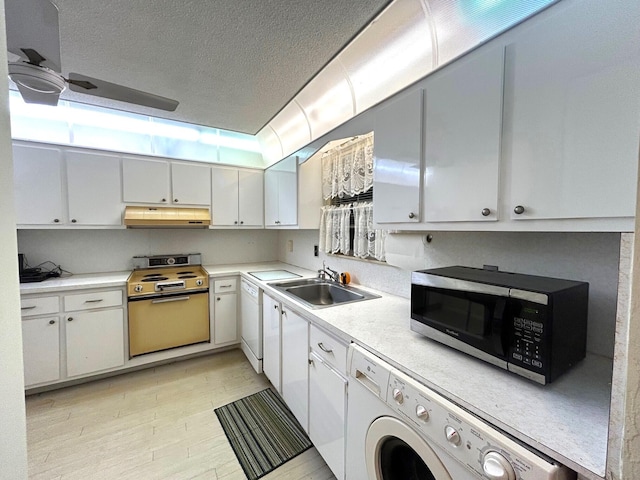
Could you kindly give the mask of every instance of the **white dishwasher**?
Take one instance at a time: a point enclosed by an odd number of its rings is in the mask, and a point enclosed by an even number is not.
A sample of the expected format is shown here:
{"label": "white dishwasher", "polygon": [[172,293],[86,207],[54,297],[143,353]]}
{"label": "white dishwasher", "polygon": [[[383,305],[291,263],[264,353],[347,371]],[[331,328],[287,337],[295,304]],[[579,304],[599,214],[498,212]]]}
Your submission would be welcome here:
{"label": "white dishwasher", "polygon": [[257,373],[262,373],[263,344],[262,343],[263,330],[262,325],[262,290],[256,285],[242,278],[241,283],[241,348],[247,358]]}

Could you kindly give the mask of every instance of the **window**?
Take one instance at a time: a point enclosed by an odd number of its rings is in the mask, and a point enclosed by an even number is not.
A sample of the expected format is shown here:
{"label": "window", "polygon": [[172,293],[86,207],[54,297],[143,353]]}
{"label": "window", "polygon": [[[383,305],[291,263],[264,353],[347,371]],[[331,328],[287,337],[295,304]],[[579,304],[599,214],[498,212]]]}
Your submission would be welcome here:
{"label": "window", "polygon": [[320,249],[326,253],[339,254],[360,258],[384,261],[384,242],[387,231],[373,228],[373,132],[365,135],[330,143],[322,159],[322,180],[325,205],[322,209],[320,232]]}

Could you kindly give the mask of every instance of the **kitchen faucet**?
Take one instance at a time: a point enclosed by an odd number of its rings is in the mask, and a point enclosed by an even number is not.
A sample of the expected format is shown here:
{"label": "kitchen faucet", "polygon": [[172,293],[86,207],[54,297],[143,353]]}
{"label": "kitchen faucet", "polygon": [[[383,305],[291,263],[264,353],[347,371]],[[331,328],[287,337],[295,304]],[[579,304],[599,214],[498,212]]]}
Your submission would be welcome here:
{"label": "kitchen faucet", "polygon": [[326,266],[324,260],[323,262],[322,269],[318,270],[318,277],[322,279],[325,279],[325,275],[335,282],[339,282],[339,275],[337,271],[333,270],[327,266]]}

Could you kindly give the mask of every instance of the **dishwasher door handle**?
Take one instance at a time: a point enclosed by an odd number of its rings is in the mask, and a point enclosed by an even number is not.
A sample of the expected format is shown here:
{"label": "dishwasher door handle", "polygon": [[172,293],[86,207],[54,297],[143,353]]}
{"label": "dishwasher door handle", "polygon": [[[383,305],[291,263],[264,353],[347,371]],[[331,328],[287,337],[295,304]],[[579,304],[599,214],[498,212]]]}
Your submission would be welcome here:
{"label": "dishwasher door handle", "polygon": [[174,297],[163,299],[154,299],[150,302],[153,304],[165,303],[179,301],[185,301],[190,299],[190,297],[188,296],[182,296],[178,297]]}

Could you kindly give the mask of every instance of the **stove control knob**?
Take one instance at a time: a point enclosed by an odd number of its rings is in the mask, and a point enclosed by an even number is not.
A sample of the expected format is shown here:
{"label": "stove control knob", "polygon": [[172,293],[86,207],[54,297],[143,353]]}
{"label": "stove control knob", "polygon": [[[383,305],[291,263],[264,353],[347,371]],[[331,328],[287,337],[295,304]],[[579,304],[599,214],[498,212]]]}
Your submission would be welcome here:
{"label": "stove control knob", "polygon": [[452,445],[456,447],[460,445],[461,441],[460,435],[456,429],[450,426],[446,426],[445,429],[445,433],[447,441]]}
{"label": "stove control knob", "polygon": [[402,392],[400,389],[396,388],[394,388],[393,393],[393,398],[397,404],[401,405],[404,401],[404,397]]}
{"label": "stove control knob", "polygon": [[202,279],[197,279],[195,283],[196,283],[197,286],[202,286],[204,282],[203,281]]}
{"label": "stove control knob", "polygon": [[138,293],[143,291],[143,286],[141,285],[136,285],[134,289],[135,292],[139,292]]}
{"label": "stove control knob", "polygon": [[429,414],[426,408],[422,405],[418,404],[416,408],[416,414],[417,418],[425,422],[429,420]]}
{"label": "stove control knob", "polygon": [[490,451],[483,457],[483,470],[486,476],[491,480],[515,480],[516,476],[513,467],[505,457],[496,451]]}

